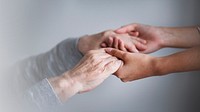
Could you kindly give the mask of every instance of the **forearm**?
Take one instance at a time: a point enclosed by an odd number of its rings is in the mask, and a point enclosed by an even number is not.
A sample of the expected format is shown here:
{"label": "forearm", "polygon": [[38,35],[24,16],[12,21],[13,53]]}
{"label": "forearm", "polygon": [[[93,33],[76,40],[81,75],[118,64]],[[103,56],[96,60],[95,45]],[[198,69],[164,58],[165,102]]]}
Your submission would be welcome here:
{"label": "forearm", "polygon": [[161,31],[161,36],[163,36],[163,43],[165,47],[169,47],[184,48],[189,48],[193,47],[198,46],[200,45],[200,35],[198,31],[197,27],[173,27],[175,28],[170,27],[166,28],[168,27],[159,27],[159,28]]}
{"label": "forearm", "polygon": [[15,75],[13,77],[12,73],[10,74],[15,83],[19,86],[22,91],[28,88],[45,78],[47,78],[57,76],[62,74],[77,64],[82,57],[82,56],[77,48],[76,42],[78,41],[78,38],[68,38],[60,43],[51,50],[45,53],[35,56],[33,56],[24,60],[19,62],[14,68]]}
{"label": "forearm", "polygon": [[158,58],[155,59],[155,71],[154,69],[156,75],[163,75],[171,73],[180,72],[185,72],[189,71],[200,70],[200,46],[192,48],[191,48],[187,50],[177,53],[164,57]]}
{"label": "forearm", "polygon": [[[9,80],[10,80],[7,85],[9,85],[10,92],[11,94],[15,93],[15,97],[20,99],[21,100],[24,95],[26,96],[25,99],[26,100],[30,99],[30,103],[33,103],[33,105],[37,105],[39,108],[42,107],[47,104],[54,102],[56,103],[54,99],[56,99],[55,95],[50,87],[51,85],[46,82],[48,81],[44,80],[43,79],[62,75],[63,73],[71,68],[77,64],[82,57],[82,56],[77,47],[78,38],[68,38],[60,43],[55,47],[51,50],[45,53],[35,56],[28,58],[17,63],[7,75]],[[44,87],[46,87],[46,90],[44,90]]]}
{"label": "forearm", "polygon": [[60,100],[60,101],[64,102],[71,97],[77,93],[78,93],[81,87],[81,86],[80,82],[79,84],[77,80],[71,77],[70,76],[69,72],[64,73],[63,75],[51,78],[48,79],[51,85],[54,90],[56,95],[57,95]]}

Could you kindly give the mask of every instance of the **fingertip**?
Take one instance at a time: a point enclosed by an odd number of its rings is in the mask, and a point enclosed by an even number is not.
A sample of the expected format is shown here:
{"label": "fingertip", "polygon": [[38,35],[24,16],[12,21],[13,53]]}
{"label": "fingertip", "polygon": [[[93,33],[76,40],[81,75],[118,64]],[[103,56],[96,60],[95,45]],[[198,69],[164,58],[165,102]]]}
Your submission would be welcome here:
{"label": "fingertip", "polygon": [[145,40],[143,40],[143,44],[147,44],[147,41]]}
{"label": "fingertip", "polygon": [[137,49],[142,50],[142,51],[147,49],[147,46],[143,44],[139,43],[136,45]]}
{"label": "fingertip", "polygon": [[107,43],[101,43],[101,47],[103,48],[107,47],[106,44]]}
{"label": "fingertip", "polygon": [[134,50],[133,48],[133,53],[139,53],[139,51],[135,48]]}
{"label": "fingertip", "polygon": [[136,36],[138,37],[139,36],[139,32],[136,32]]}
{"label": "fingertip", "polygon": [[107,53],[111,53],[112,49],[113,48],[105,48],[105,52]]}
{"label": "fingertip", "polygon": [[128,50],[125,49],[123,41],[120,39],[118,40],[119,44],[119,49],[126,52]]}
{"label": "fingertip", "polygon": [[127,46],[127,50],[132,53],[139,53],[139,52],[135,46]]}

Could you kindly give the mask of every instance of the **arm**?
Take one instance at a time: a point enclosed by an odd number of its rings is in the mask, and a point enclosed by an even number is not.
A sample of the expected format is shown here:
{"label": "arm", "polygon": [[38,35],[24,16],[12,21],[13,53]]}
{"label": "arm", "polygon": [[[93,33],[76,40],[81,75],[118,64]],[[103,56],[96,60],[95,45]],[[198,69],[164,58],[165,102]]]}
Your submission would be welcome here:
{"label": "arm", "polygon": [[163,39],[163,46],[168,47],[185,48],[189,48],[193,47],[198,46],[200,45],[200,35],[198,31],[197,27],[176,27],[172,28],[174,27],[169,28],[165,27],[158,27],[158,30],[162,30],[159,32],[163,32],[159,35],[164,37],[159,37]]}
{"label": "arm", "polygon": [[156,63],[156,67],[155,69],[156,73],[155,74],[159,75],[163,75],[171,73],[180,72],[185,72],[189,71],[200,70],[200,47],[195,47],[184,51],[167,56],[159,58],[156,58],[155,63]]}
{"label": "arm", "polygon": [[184,51],[167,56],[158,58],[157,57],[153,57],[145,54],[135,53],[130,53],[122,51],[115,49],[106,49],[106,52],[120,59],[124,62],[124,65],[120,67],[120,69],[115,73],[117,77],[118,77],[123,81],[125,82],[139,79],[152,76],[156,76],[165,75],[170,73],[181,72],[185,72],[189,71],[200,70],[200,47],[195,47]]}
{"label": "arm", "polygon": [[[46,78],[55,77],[55,76],[59,76],[77,64],[82,57],[82,55],[78,49],[77,50],[77,45],[79,38],[68,38],[60,43],[55,47],[51,50],[45,53],[34,56],[31,57],[21,61],[15,65],[7,76],[8,76],[7,82],[5,83],[8,83],[9,87],[7,87],[9,90],[8,98],[12,101],[9,102],[15,102],[16,107],[23,106],[22,108],[22,109],[26,107],[33,107],[33,109],[48,109],[45,107],[50,107],[54,108],[57,104],[61,104],[60,103],[58,96],[56,95],[54,90],[49,82]],[[27,106],[24,106],[26,104],[31,104]],[[19,103],[19,102],[23,102],[24,103]]]}
{"label": "arm", "polygon": [[147,48],[146,49],[141,52],[143,53],[149,53],[154,52],[162,48],[167,47],[185,48],[189,48],[193,47],[198,46],[200,45],[200,35],[197,29],[197,27],[159,27],[147,25],[139,24],[135,23],[137,24],[132,24],[124,26],[116,30],[116,32],[120,34],[127,33],[130,35],[143,39],[147,41],[146,46],[147,44]]}
{"label": "arm", "polygon": [[[84,36],[80,38],[80,40],[77,38],[69,38],[65,40],[58,44],[58,45],[48,52],[35,56],[33,56],[18,63],[14,68],[10,74],[8,80],[11,80],[12,85],[10,86],[9,87],[11,91],[10,93],[13,97],[13,92],[15,93],[14,98],[15,100],[15,97],[20,98],[15,101],[23,100],[22,99],[23,95],[25,96],[25,100],[29,99],[28,100],[31,105],[36,105],[37,108],[43,108],[44,105],[51,107],[55,107],[53,105],[59,104],[59,100],[64,101],[71,96],[72,96],[77,93],[77,92],[76,86],[75,88],[76,83],[71,83],[71,79],[66,78],[65,83],[66,81],[66,84],[64,88],[59,86],[60,85],[60,81],[63,81],[62,73],[65,73],[65,75],[66,76],[70,74],[66,73],[65,72],[67,71],[76,65],[86,52],[93,49],[99,49],[100,45],[98,45],[98,43],[100,44],[102,39],[103,38],[107,38],[107,36],[111,33],[103,32],[101,33],[89,36]],[[61,95],[63,90],[67,91],[66,92],[65,96]],[[76,90],[72,90],[72,89],[76,89]],[[57,78],[60,77],[62,78]]]}

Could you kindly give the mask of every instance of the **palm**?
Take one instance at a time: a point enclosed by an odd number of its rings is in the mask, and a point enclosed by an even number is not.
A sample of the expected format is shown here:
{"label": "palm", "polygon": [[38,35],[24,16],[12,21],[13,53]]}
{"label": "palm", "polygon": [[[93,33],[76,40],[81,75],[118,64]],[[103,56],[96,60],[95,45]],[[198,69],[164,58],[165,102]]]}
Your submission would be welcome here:
{"label": "palm", "polygon": [[144,26],[144,25],[139,28],[138,29],[139,34],[138,37],[147,41],[147,48],[144,52],[143,50],[143,53],[151,53],[156,51],[160,49],[161,47],[160,42],[161,44],[161,38],[157,35],[159,35],[159,33],[156,28],[148,26]]}

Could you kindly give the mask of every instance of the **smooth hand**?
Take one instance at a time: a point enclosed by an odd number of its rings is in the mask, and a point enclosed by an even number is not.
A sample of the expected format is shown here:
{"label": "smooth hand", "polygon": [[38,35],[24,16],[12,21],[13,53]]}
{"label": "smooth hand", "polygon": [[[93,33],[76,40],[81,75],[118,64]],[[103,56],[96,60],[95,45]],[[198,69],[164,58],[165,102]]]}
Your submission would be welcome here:
{"label": "smooth hand", "polygon": [[144,50],[140,52],[145,53],[151,53],[156,51],[164,47],[164,38],[162,38],[164,33],[159,27],[155,27],[147,25],[139,24],[129,24],[131,25],[127,25],[120,28],[115,31],[116,33],[121,34],[125,34],[127,33],[132,36],[137,37],[141,39],[146,40],[146,44],[147,48]]}
{"label": "smooth hand", "polygon": [[155,75],[156,75],[154,62],[155,58],[145,54],[137,53],[132,53],[126,52],[119,50],[110,48],[106,48],[106,52],[113,56],[118,58],[122,60],[123,62],[123,64],[115,74],[118,78],[119,78],[124,82],[131,81],[143,78],[148,77]]}

